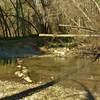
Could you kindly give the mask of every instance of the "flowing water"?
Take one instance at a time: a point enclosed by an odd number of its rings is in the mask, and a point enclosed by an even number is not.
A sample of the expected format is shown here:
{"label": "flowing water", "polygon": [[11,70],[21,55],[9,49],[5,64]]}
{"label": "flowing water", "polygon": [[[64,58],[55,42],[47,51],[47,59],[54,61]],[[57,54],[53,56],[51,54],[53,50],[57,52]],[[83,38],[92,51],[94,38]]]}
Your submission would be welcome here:
{"label": "flowing water", "polygon": [[[98,91],[100,94],[100,60],[96,61],[97,62],[92,62],[92,60],[87,58],[72,58],[48,57],[35,57],[33,58],[26,58],[22,59],[23,61],[23,65],[27,67],[28,68],[30,72],[30,76],[33,81],[33,82],[37,83],[38,82],[48,82],[53,76],[54,78],[55,79],[60,77],[64,77],[63,82],[62,80],[61,84],[66,87],[71,87],[80,88],[80,86],[76,83],[75,83],[70,79],[73,79],[79,81],[86,86],[94,91]],[[21,82],[24,81],[19,79],[21,78],[16,77],[14,74],[17,69],[16,65],[17,65],[15,60],[9,61],[8,60],[8,64],[6,63],[2,60],[0,60],[0,80],[4,80],[13,81]]]}

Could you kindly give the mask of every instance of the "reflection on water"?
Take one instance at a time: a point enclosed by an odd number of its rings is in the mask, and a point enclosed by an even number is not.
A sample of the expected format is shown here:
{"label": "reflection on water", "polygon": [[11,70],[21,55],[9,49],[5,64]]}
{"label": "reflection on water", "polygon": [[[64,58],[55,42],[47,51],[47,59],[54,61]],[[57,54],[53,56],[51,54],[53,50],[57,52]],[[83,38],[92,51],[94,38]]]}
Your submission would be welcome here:
{"label": "reflection on water", "polygon": [[4,59],[0,59],[0,64],[6,65],[5,64],[7,65],[12,63],[16,63],[16,59],[6,58]]}
{"label": "reflection on water", "polygon": [[[99,61],[95,62],[90,62],[92,61],[88,59],[72,58],[66,58],[48,57],[36,57],[32,58],[24,58],[23,61],[23,65],[24,65],[30,70],[30,74],[31,78],[34,82],[46,82],[52,79],[50,78],[52,77],[57,78],[63,76],[67,74],[68,76],[69,77],[65,77],[63,82],[61,84],[67,87],[71,87],[75,86],[77,87],[78,85],[73,83],[70,79],[74,79],[79,81],[81,82],[95,91],[97,91],[97,89],[100,93],[100,63]],[[13,60],[11,59],[7,61],[0,60],[0,80],[18,81],[20,80],[14,75],[14,74],[17,69],[16,66],[16,60]],[[6,61],[6,65],[5,63]]]}

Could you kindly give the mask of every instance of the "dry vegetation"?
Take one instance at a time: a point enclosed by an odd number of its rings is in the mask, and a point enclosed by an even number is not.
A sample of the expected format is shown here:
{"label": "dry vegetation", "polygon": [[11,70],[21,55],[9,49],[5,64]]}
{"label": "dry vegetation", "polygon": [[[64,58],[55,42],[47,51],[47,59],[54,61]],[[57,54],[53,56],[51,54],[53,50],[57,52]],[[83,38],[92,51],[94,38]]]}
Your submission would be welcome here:
{"label": "dry vegetation", "polygon": [[95,33],[100,33],[99,30],[100,32],[100,1],[98,0],[66,0],[68,1],[62,0],[38,0],[40,1],[32,0],[1,0],[0,5],[0,29],[1,33],[0,35],[6,37],[25,36],[30,35],[33,33],[74,33]]}

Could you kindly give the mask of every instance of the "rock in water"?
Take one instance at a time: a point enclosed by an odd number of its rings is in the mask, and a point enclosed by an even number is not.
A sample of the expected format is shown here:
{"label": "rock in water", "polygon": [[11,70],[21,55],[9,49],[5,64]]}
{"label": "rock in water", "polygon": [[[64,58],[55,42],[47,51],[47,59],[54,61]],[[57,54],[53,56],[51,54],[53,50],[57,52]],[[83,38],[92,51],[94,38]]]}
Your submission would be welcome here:
{"label": "rock in water", "polygon": [[30,83],[32,83],[32,81],[29,76],[25,76],[27,77],[23,77],[24,80]]}

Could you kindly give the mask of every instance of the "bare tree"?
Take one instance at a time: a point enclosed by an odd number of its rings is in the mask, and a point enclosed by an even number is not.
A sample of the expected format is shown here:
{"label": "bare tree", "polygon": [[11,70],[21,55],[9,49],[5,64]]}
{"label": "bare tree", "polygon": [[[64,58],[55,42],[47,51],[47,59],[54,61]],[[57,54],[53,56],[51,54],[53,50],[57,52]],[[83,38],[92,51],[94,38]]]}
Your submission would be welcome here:
{"label": "bare tree", "polygon": [[[1,24],[0,28],[3,33],[7,35],[5,36],[25,36],[30,35],[34,33],[43,33],[47,34],[52,33],[73,33],[71,32],[78,33],[90,32],[86,30],[85,29],[96,30],[95,32],[98,31],[100,31],[100,4],[99,0],[38,0],[38,2],[35,0],[1,0],[0,4],[2,9],[0,13],[0,24]],[[70,26],[74,26],[76,28],[69,27]],[[63,27],[65,24],[67,27]],[[62,23],[62,27],[61,25]],[[84,30],[83,29],[84,27]]]}

